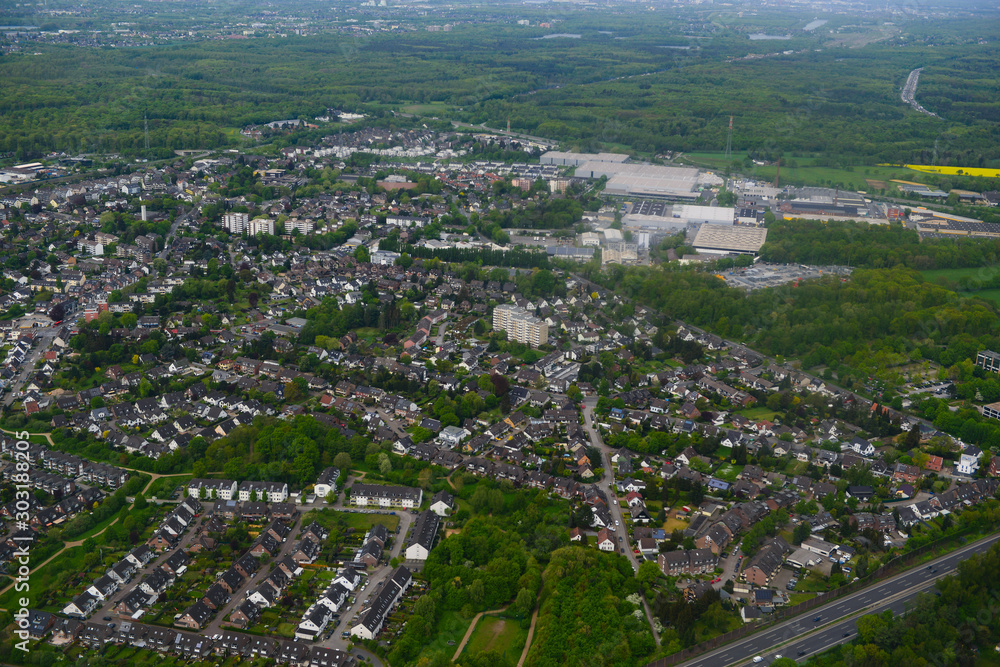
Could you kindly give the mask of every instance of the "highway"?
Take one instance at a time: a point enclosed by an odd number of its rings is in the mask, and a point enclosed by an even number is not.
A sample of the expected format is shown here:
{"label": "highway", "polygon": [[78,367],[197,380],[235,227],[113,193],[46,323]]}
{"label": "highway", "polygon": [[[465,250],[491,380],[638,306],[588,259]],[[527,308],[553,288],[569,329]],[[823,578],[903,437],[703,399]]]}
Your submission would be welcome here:
{"label": "highway", "polygon": [[1000,533],[982,539],[935,560],[868,587],[848,596],[804,613],[800,616],[736,642],[727,645],[681,664],[685,667],[720,667],[749,664],[757,654],[764,658],[763,664],[771,664],[778,655],[799,660],[824,651],[834,646],[853,640],[856,633],[856,618],[862,615],[881,612],[888,608],[897,614],[902,613],[918,593],[929,590],[937,580],[954,572],[958,563],[974,554],[984,552],[1000,539]]}

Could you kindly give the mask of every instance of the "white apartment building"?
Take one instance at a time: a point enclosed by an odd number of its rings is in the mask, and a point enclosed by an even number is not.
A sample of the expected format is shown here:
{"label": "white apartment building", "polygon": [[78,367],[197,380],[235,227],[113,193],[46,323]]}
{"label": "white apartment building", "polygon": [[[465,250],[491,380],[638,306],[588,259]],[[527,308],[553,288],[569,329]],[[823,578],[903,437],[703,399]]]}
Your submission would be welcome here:
{"label": "white apartment building", "polygon": [[548,326],[546,322],[532,315],[522,308],[508,304],[502,304],[495,308],[493,314],[493,330],[502,330],[508,332],[508,339],[527,344],[534,348],[546,344],[548,337]]}

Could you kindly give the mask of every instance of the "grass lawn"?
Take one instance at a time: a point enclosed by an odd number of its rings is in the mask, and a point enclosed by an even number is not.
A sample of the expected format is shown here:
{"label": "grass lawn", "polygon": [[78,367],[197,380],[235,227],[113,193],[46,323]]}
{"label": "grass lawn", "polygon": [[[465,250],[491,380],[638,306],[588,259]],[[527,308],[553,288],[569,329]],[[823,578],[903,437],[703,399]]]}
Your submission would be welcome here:
{"label": "grass lawn", "polygon": [[[974,288],[991,280],[998,275],[998,270],[994,267],[975,267],[967,268],[928,270],[920,272],[923,278],[929,282],[945,286],[950,289],[966,286]],[[961,295],[971,297],[979,297],[1000,305],[1000,289],[988,289],[978,290],[960,292]]]}
{"label": "grass lawn", "polygon": [[676,519],[674,515],[668,512],[668,518],[664,525],[664,529],[668,534],[675,530],[680,530],[682,531],[688,528],[689,522],[677,519]]}
{"label": "grass lawn", "polygon": [[457,644],[461,641],[472,620],[464,618],[456,611],[447,611],[442,614],[438,623],[436,635],[422,646],[421,656],[431,657],[436,654],[445,655],[449,661],[454,654]]}
{"label": "grass lawn", "polygon": [[488,615],[481,618],[463,652],[465,654],[472,655],[493,650],[503,653],[506,658],[513,660],[520,656],[527,638],[527,630],[521,628],[521,623],[511,619],[504,619]]}
{"label": "grass lawn", "polygon": [[937,284],[940,278],[956,283],[963,278],[967,278],[972,281],[982,281],[991,279],[996,276],[997,270],[992,267],[968,267],[964,268],[925,270],[920,271],[921,275],[926,281]]}
{"label": "grass lawn", "polygon": [[810,571],[810,574],[803,579],[800,579],[796,587],[796,592],[801,593],[820,592],[824,592],[828,590],[828,583],[822,577]]}
{"label": "grass lawn", "polygon": [[168,498],[175,488],[185,488],[192,477],[186,475],[175,477],[165,477],[155,480],[148,490],[147,497]]}
{"label": "grass lawn", "polygon": [[785,475],[794,475],[803,474],[808,467],[808,463],[806,462],[795,459],[791,459],[788,464],[785,471]]}
{"label": "grass lawn", "polygon": [[434,115],[439,113],[443,113],[451,109],[452,107],[443,103],[437,102],[431,102],[433,103],[407,105],[401,108],[404,112],[419,115]]}
{"label": "grass lawn", "polygon": [[735,482],[737,477],[743,470],[744,466],[732,464],[725,464],[716,471],[715,476],[726,481],[733,483]]}
{"label": "grass lawn", "polygon": [[724,461],[730,457],[733,448],[722,445],[715,450],[712,455],[715,458],[720,459]]}
{"label": "grass lawn", "polygon": [[326,528],[335,528],[341,521],[358,531],[365,532],[373,525],[378,523],[383,525],[393,533],[399,525],[400,519],[399,515],[377,514],[370,514],[338,511],[333,509],[325,508],[317,510],[312,510],[303,517],[303,525],[307,525],[314,520]]}
{"label": "grass lawn", "polygon": [[[839,183],[843,186],[865,191],[870,189],[865,179],[886,181],[896,179],[914,181],[915,172],[902,167],[858,166],[843,169],[817,165],[815,158],[789,156],[783,159],[781,170],[781,184],[796,182],[812,185],[827,185]],[[686,163],[722,170],[734,161],[742,162],[746,154],[735,153],[727,160],[723,152],[685,153],[681,160]],[[776,167],[772,165],[762,166],[755,166],[749,171],[753,177],[769,182],[774,182]]]}
{"label": "grass lawn", "polygon": [[736,412],[750,420],[757,421],[773,421],[775,417],[778,413],[769,409],[765,406],[759,406],[738,411]]}
{"label": "grass lawn", "polygon": [[296,625],[292,623],[286,623],[279,623],[277,627],[277,633],[282,636],[291,638],[295,636]]}
{"label": "grass lawn", "polygon": [[789,592],[789,606],[793,606],[801,603],[816,596],[816,593],[802,592]]}

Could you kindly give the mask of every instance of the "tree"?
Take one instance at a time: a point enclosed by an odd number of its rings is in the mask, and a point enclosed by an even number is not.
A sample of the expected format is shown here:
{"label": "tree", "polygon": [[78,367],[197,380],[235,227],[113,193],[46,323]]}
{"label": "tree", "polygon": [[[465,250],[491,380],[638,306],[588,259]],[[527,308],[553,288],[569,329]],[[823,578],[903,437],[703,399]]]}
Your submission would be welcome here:
{"label": "tree", "polygon": [[640,565],[636,576],[637,580],[644,590],[651,591],[660,574],[660,570],[658,564],[654,561],[648,561],[644,560]]}
{"label": "tree", "polygon": [[339,469],[341,473],[346,475],[347,471],[351,468],[352,462],[350,454],[346,452],[339,452],[334,458],[333,462],[335,467]]}
{"label": "tree", "polygon": [[796,544],[800,544],[811,535],[811,527],[809,523],[805,521],[801,521],[795,528],[793,532],[793,542]]}
{"label": "tree", "polygon": [[392,471],[392,464],[390,459],[387,453],[383,452],[384,453],[379,454],[379,470],[382,475],[386,475]]}
{"label": "tree", "polygon": [[429,595],[426,594],[418,598],[413,607],[412,614],[422,616],[428,623],[432,623],[434,621],[436,612],[436,606],[433,598]]}
{"label": "tree", "polygon": [[534,608],[536,599],[535,595],[527,588],[521,588],[516,596],[515,606],[518,611],[526,616],[532,612]]}

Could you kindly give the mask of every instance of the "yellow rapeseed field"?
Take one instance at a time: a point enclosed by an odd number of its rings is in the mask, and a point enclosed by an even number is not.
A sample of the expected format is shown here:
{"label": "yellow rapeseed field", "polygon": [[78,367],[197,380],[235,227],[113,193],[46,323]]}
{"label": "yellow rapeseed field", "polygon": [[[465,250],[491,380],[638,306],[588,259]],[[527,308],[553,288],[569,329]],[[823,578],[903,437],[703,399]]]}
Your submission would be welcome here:
{"label": "yellow rapeseed field", "polygon": [[994,178],[1000,177],[1000,169],[994,168],[954,167],[948,166],[934,166],[906,164],[905,167],[912,170],[927,173],[932,173],[944,175],[959,175]]}

